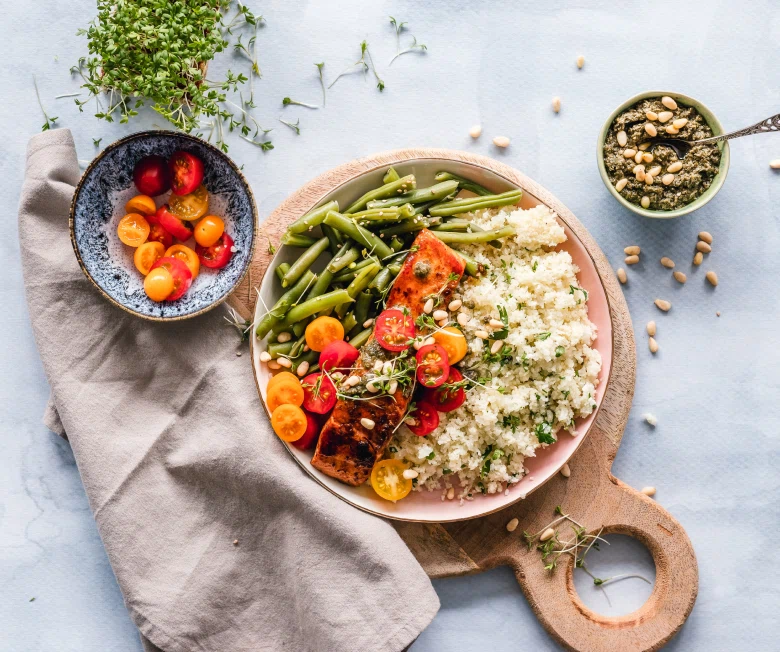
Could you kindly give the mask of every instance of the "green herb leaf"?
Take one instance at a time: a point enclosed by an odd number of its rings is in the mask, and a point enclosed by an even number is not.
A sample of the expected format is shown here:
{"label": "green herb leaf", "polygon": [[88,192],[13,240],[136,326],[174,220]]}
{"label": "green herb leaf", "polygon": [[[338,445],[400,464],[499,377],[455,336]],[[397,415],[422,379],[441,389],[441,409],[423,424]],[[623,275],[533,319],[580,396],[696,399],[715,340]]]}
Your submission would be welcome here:
{"label": "green herb leaf", "polygon": [[561,346],[557,346],[555,350],[555,357],[558,358],[565,354],[565,347]]}

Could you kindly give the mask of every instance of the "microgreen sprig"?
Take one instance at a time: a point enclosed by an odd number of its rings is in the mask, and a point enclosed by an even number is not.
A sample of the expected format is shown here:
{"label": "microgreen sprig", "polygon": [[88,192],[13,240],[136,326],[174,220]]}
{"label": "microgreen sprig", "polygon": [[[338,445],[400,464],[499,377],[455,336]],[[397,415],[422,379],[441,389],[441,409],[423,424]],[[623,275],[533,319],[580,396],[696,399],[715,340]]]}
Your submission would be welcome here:
{"label": "microgreen sprig", "polygon": [[297,135],[300,135],[299,119],[294,123],[286,121],[279,117],[279,121],[283,124],[289,127],[296,132]]}
{"label": "microgreen sprig", "polygon": [[327,88],[332,88],[341,77],[352,73],[356,72],[356,68],[361,71],[366,72],[370,69],[365,60],[365,56],[368,45],[367,46],[367,41],[363,40],[360,45],[361,49],[361,55],[360,59],[350,66],[336,77]]}
{"label": "microgreen sprig", "polygon": [[58,118],[56,117],[49,117],[49,116],[44,108],[41,100],[36,78],[33,74],[33,81],[37,100],[40,108],[45,118],[45,122],[42,127],[40,131],[46,131],[52,128]]}
{"label": "microgreen sprig", "polygon": [[288,106],[293,105],[300,106],[311,109],[318,109],[319,107],[315,105],[302,102],[294,100],[289,97],[284,97],[282,101],[283,106]]}
{"label": "microgreen sprig", "polygon": [[323,74],[323,70],[325,63],[321,62],[322,63],[317,63],[313,64],[318,68],[318,75],[322,91],[323,101],[323,107],[326,103],[326,89]]}
{"label": "microgreen sprig", "polygon": [[398,22],[394,17],[390,16],[390,24],[395,28],[396,36],[397,52],[390,61],[389,66],[399,57],[405,54],[411,53],[416,51],[420,53],[427,51],[427,46],[424,44],[418,43],[416,37],[412,34],[412,43],[406,48],[402,50],[401,41],[401,34],[405,27],[409,23],[403,22]]}

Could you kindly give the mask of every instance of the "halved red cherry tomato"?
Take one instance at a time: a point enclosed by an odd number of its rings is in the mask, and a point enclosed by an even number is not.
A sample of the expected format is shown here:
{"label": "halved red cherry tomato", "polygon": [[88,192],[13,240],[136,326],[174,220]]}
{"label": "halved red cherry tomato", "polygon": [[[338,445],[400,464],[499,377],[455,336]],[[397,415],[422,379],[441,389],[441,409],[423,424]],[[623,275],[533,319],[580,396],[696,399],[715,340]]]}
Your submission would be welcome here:
{"label": "halved red cherry tomato", "polygon": [[167,250],[173,243],[173,236],[161,226],[159,218],[156,213],[146,216],[147,221],[150,226],[150,232],[147,241],[150,242],[160,242]]}
{"label": "halved red cherry tomato", "polygon": [[180,150],[174,153],[168,161],[171,181],[171,187],[174,194],[179,195],[186,195],[191,193],[202,183],[204,175],[204,167],[202,161],[191,153]]}
{"label": "halved red cherry tomato", "polygon": [[227,233],[223,233],[216,243],[209,247],[204,247],[200,245],[196,245],[196,252],[203,266],[218,269],[225,267],[232,257],[232,249],[234,245],[234,241]]}
{"label": "halved red cherry tomato", "polygon": [[159,223],[166,231],[179,240],[186,241],[193,235],[193,231],[190,225],[174,215],[169,211],[167,205],[163,205],[157,211],[156,216]]}
{"label": "halved red cherry tomato", "polygon": [[168,167],[165,160],[159,156],[147,156],[139,161],[134,168],[133,177],[135,185],[142,195],[155,196],[165,193],[170,187],[170,179]]}
{"label": "halved red cherry tomato", "polygon": [[429,401],[438,411],[445,412],[449,412],[454,410],[461,406],[465,401],[465,391],[462,386],[454,387],[451,386],[463,380],[463,376],[458,369],[454,367],[450,367],[449,375],[446,382],[442,385],[434,389],[427,389],[424,396],[426,401]]}
{"label": "halved red cherry tomato", "polygon": [[414,322],[411,316],[397,309],[389,309],[384,311],[376,318],[375,333],[375,337],[378,343],[384,348],[391,351],[398,352],[408,349],[409,341],[413,339],[415,335],[415,327]]}
{"label": "halved red cherry tomato", "polygon": [[167,300],[172,301],[181,297],[192,284],[192,274],[186,264],[177,258],[169,257],[162,257],[155,262],[151,269],[163,268],[167,270],[173,278],[174,283],[172,292],[168,295]]}
{"label": "halved red cherry tomato", "polygon": [[437,387],[444,383],[449,374],[450,368],[447,351],[440,344],[432,344],[421,347],[416,355],[417,364],[417,368],[416,372],[418,381],[425,387]]}
{"label": "halved red cherry tomato", "polygon": [[314,446],[319,436],[321,429],[319,423],[315,417],[307,412],[305,413],[307,421],[306,430],[301,438],[290,443],[295,447],[302,450],[308,450]]}
{"label": "halved red cherry tomato", "polygon": [[319,360],[320,368],[326,371],[337,369],[351,368],[359,357],[360,353],[354,346],[342,340],[336,340],[326,345],[321,352]]}
{"label": "halved red cherry tomato", "polygon": [[439,424],[439,416],[435,407],[429,402],[422,400],[415,405],[415,410],[410,414],[410,418],[414,421],[410,424],[407,419],[406,425],[412,433],[418,436],[426,436],[435,430]]}
{"label": "halved red cherry tomato", "polygon": [[319,414],[325,414],[333,408],[336,402],[336,389],[330,378],[324,373],[312,373],[305,377],[302,382],[304,393],[303,408],[308,411]]}

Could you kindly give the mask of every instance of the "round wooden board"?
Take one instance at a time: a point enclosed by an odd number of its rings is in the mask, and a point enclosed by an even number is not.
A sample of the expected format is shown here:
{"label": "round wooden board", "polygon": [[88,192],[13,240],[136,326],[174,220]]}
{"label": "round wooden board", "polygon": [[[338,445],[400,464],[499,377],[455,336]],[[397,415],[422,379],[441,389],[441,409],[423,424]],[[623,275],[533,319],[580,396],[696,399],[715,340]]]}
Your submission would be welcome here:
{"label": "round wooden board", "polygon": [[[407,149],[386,152],[352,161],[320,175],[287,198],[260,227],[261,239],[247,276],[230,299],[230,304],[248,319],[253,313],[255,296],[254,287],[262,278],[272,256],[263,244],[267,238],[277,246],[288,224],[309,210],[336,187],[368,171],[414,159],[427,158],[459,161],[491,170],[551,207],[582,241],[593,258],[609,298],[613,328],[614,353],[612,375],[600,412],[587,438],[570,461],[571,478],[557,476],[527,498],[499,512],[480,518],[446,525],[391,522],[431,578],[473,574],[501,565],[511,566],[529,603],[550,635],[567,649],[583,651],[658,650],[677,633],[692,609],[698,592],[698,568],[691,542],[680,524],[659,504],[614,477],[610,471],[628,419],[635,385],[636,355],[630,315],[619,284],[603,253],[576,217],[549,192],[513,168],[490,158],[458,151],[435,149]],[[619,533],[635,537],[647,546],[656,565],[656,582],[650,598],[639,610],[621,617],[604,617],[590,610],[582,603],[574,587],[572,558],[566,555],[553,575],[544,570],[538,551],[528,551],[521,531],[536,532],[552,520],[558,504],[592,532]],[[514,533],[507,532],[505,525],[514,516],[521,522]]]}

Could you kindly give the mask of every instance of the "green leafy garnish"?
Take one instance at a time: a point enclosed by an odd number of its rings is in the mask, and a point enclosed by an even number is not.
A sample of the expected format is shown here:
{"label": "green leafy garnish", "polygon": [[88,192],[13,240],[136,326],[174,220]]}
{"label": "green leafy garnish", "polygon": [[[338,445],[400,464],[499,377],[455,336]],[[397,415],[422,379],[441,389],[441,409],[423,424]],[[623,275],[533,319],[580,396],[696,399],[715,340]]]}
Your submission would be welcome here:
{"label": "green leafy garnish", "polygon": [[536,336],[536,341],[543,341],[547,339],[551,336],[551,332],[543,332]]}
{"label": "green leafy garnish", "polygon": [[548,422],[544,421],[536,425],[535,432],[537,438],[540,443],[548,444],[552,444],[556,441],[552,435],[552,430],[551,426]]}
{"label": "green leafy garnish", "polygon": [[503,325],[503,328],[492,332],[491,339],[498,340],[507,339],[509,332],[509,324],[507,311],[505,307],[501,305],[497,305],[497,309],[499,313],[500,319]]}
{"label": "green leafy garnish", "polygon": [[555,357],[558,358],[565,354],[565,347],[561,346],[557,346],[555,350]]}
{"label": "green leafy garnish", "polygon": [[279,117],[279,121],[289,127],[296,132],[297,135],[300,135],[299,119],[294,123],[286,121],[280,118]]}
{"label": "green leafy garnish", "polygon": [[396,34],[397,51],[394,57],[390,61],[389,65],[391,65],[398,57],[416,51],[422,53],[428,50],[426,44],[418,44],[416,37],[412,34],[412,42],[409,47],[402,49],[401,44],[401,33],[407,24],[406,22],[400,22],[390,15],[390,24],[394,27]]}
{"label": "green leafy garnish", "polygon": [[41,128],[41,131],[46,131],[52,128],[58,118],[56,117],[49,117],[49,116],[43,106],[40,96],[36,78],[33,75],[33,81],[37,100],[40,108],[44,116],[45,122]]}

